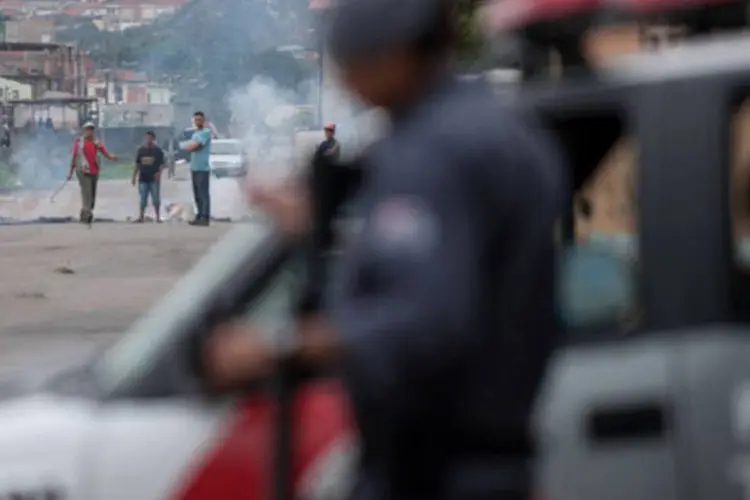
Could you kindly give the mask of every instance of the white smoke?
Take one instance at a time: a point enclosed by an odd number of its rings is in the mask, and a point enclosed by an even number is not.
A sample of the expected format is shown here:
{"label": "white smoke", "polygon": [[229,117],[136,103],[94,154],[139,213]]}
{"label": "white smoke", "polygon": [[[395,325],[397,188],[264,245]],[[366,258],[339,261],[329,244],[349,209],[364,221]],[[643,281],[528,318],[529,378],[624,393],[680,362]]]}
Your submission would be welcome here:
{"label": "white smoke", "polygon": [[292,169],[292,161],[294,150],[294,118],[298,111],[298,106],[311,106],[313,94],[304,88],[308,85],[303,85],[297,90],[284,89],[277,85],[275,81],[265,76],[258,76],[247,84],[232,91],[227,97],[228,106],[231,111],[230,135],[241,140],[244,148],[250,159],[250,177],[267,182],[272,182],[289,175]]}
{"label": "white smoke", "polygon": [[[295,89],[284,88],[268,77],[258,76],[245,85],[236,88],[226,96],[232,119],[228,135],[240,139],[250,158],[248,181],[272,184],[290,176],[306,165],[316,146],[325,137],[316,116],[320,97],[316,79],[305,82]],[[17,167],[18,177],[23,186],[47,189],[16,193],[15,204],[0,206],[0,216],[27,219],[43,216],[77,216],[79,196],[75,179],[51,203],[49,197],[66,175],[71,153],[71,137],[50,133],[15,144],[12,160]],[[366,111],[340,87],[332,76],[326,76],[322,99],[322,122],[335,122],[344,158],[354,155],[382,131],[383,120],[378,111]],[[97,210],[97,216],[119,220],[134,216],[137,209],[137,192],[124,180],[101,182]],[[212,215],[219,217],[242,218],[247,212],[245,187],[235,179],[215,179],[211,180]],[[192,193],[189,183],[164,181],[162,185],[162,204],[192,204]],[[301,108],[310,115],[309,130],[294,130],[294,116]]]}
{"label": "white smoke", "polygon": [[[246,85],[231,92],[227,98],[232,114],[231,135],[240,139],[252,160],[249,176],[254,182],[273,183],[292,175],[309,160],[317,144],[325,138],[323,132],[318,125],[308,130],[295,129],[289,126],[300,108],[310,114],[311,123],[315,123],[320,97],[317,82],[308,80],[294,90],[282,88],[272,79],[260,76],[255,78]],[[338,85],[333,75],[326,75],[322,98],[322,122],[335,122],[337,129],[337,136],[345,157],[355,154],[366,144],[377,136],[383,125],[382,114],[364,109]]]}
{"label": "white smoke", "polygon": [[66,176],[70,160],[71,144],[69,138],[52,130],[41,129],[34,135],[15,140],[12,145],[12,152],[8,160],[13,173],[13,185],[17,190],[9,197],[3,197],[0,207],[0,218],[21,219],[25,220],[53,216],[69,216],[68,212],[61,214],[49,201],[49,196],[52,191],[61,185]]}
{"label": "white smoke", "polygon": [[30,188],[46,188],[65,178],[69,166],[71,155],[71,141],[68,135],[59,135],[50,130],[40,130],[37,134],[14,142],[10,162],[15,171],[15,175],[20,185]]}

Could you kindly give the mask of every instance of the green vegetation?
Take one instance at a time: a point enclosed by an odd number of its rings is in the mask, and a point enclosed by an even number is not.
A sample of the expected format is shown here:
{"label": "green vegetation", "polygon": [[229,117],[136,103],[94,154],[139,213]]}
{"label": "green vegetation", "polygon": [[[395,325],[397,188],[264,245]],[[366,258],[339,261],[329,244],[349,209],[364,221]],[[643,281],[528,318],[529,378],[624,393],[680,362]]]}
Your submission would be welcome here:
{"label": "green vegetation", "polygon": [[478,2],[474,0],[462,0],[459,5],[459,23],[458,27],[459,31],[459,55],[461,59],[466,59],[471,60],[478,57],[483,46],[483,42],[482,37],[477,28],[476,19],[476,15]]}
{"label": "green vegetation", "polygon": [[116,163],[105,163],[100,170],[100,180],[110,180],[129,179],[132,175],[134,166],[132,162],[120,161]]}

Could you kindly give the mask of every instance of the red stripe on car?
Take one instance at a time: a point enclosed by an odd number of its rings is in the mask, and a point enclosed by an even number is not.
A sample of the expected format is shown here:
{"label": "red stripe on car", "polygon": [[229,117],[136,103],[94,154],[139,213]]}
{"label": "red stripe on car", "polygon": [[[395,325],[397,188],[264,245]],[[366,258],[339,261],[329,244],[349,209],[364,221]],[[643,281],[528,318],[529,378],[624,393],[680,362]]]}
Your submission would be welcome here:
{"label": "red stripe on car", "polygon": [[[272,492],[273,441],[275,436],[274,401],[268,395],[256,394],[246,398],[238,405],[217,445],[198,463],[194,464],[185,484],[172,496],[172,500],[266,500],[271,498]],[[316,381],[300,388],[295,396],[293,411],[294,426],[293,447],[293,478],[297,487],[304,474],[339,439],[351,434],[352,429],[345,392],[338,383],[330,381]]]}

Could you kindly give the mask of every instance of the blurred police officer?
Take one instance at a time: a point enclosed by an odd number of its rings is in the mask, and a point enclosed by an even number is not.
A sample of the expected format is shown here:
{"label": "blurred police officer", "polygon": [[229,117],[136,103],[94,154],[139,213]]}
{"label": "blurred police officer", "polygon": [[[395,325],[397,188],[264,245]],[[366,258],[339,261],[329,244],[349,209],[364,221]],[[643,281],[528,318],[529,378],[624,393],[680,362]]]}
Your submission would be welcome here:
{"label": "blurred police officer", "polygon": [[[345,255],[342,286],[322,312],[301,319],[299,342],[290,350],[294,358],[305,363],[339,363],[349,392],[362,441],[363,451],[357,499],[504,500],[528,498],[527,465],[534,452],[528,425],[532,404],[557,332],[553,301],[555,252],[553,234],[562,199],[561,167],[546,136],[529,121],[503,108],[483,84],[456,82],[449,69],[455,15],[451,0],[346,0],[337,7],[327,42],[348,89],[368,104],[390,111],[392,131],[365,153],[364,162],[371,170],[359,198],[365,210],[365,229]],[[219,387],[229,387],[270,372],[285,356],[242,327],[229,325],[215,331],[204,353],[207,378]],[[302,192],[289,188],[254,191],[255,201],[270,211],[288,236],[303,239],[310,231],[308,202]]]}
{"label": "blurred police officer", "polygon": [[341,152],[340,146],[338,141],[335,137],[336,131],[336,125],[333,123],[329,123],[324,126],[325,140],[320,143],[317,148],[313,160],[314,162],[323,161],[327,163],[336,163],[339,161]]}

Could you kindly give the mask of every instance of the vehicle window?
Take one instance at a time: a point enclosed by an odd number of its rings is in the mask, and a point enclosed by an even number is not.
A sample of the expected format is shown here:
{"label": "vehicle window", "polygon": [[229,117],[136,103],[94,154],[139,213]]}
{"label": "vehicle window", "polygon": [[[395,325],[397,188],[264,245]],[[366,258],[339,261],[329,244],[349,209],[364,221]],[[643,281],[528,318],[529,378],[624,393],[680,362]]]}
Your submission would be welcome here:
{"label": "vehicle window", "polygon": [[[124,336],[98,360],[93,370],[98,385],[104,393],[116,392],[122,387],[134,383],[156,367],[163,368],[159,373],[163,374],[169,367],[169,363],[181,363],[186,356],[184,347],[193,328],[195,309],[205,303],[206,297],[218,290],[225,290],[238,274],[239,270],[249,265],[266,265],[269,243],[273,238],[273,230],[269,225],[259,222],[240,224],[213,247],[155,308],[138,321]],[[294,288],[292,284],[294,279],[299,279],[298,268],[290,263],[285,265],[247,305],[247,319],[272,334],[278,331],[287,319],[286,307]],[[162,389],[157,393],[164,394],[166,390]]]}
{"label": "vehicle window", "polygon": [[654,50],[678,44],[684,39],[687,31],[684,26],[625,22],[621,23],[610,23],[588,30],[583,38],[583,51],[587,59],[595,66],[606,66],[620,57],[646,50]]}
{"label": "vehicle window", "polygon": [[241,154],[241,146],[239,142],[224,142],[214,141],[211,146],[211,154],[220,155],[237,155]]}
{"label": "vehicle window", "polygon": [[730,212],[732,219],[732,227],[734,246],[734,261],[736,270],[733,293],[735,312],[739,320],[750,321],[750,97],[741,98],[731,110],[730,125],[729,129],[730,134],[728,143],[730,168],[729,176]]}
{"label": "vehicle window", "polygon": [[621,137],[609,150],[593,173],[583,182],[574,197],[575,235],[572,243],[561,251],[559,277],[558,304],[562,321],[572,336],[601,336],[627,332],[637,326],[639,316],[636,283],[638,268],[638,251],[635,190],[636,154],[635,145],[626,137]]}
{"label": "vehicle window", "polygon": [[750,98],[742,100],[734,110],[732,121],[731,166],[730,179],[731,209],[735,242],[735,256],[739,268],[745,272],[750,271]]}

